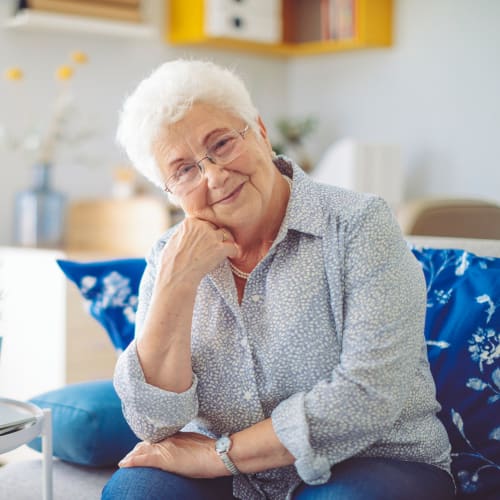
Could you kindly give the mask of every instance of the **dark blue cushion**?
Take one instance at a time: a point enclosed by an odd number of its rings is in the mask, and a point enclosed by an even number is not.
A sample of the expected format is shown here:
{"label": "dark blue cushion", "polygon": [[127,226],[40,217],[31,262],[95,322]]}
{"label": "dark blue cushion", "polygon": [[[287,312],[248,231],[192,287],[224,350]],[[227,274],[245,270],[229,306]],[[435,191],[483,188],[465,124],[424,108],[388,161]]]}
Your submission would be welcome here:
{"label": "dark blue cushion", "polygon": [[146,264],[145,259],[141,258],[121,259],[92,262],[78,262],[66,260],[57,260],[58,264],[67,277],[77,286],[84,299],[89,312],[105,329],[115,348],[120,351],[125,349],[134,337],[135,317],[139,284]]}
{"label": "dark blue cushion", "polygon": [[412,251],[421,264],[425,275],[428,291],[425,333],[432,372],[437,385],[437,398],[443,407],[439,416],[447,429],[452,447],[452,469],[460,495],[470,499],[496,498],[500,490],[500,258],[483,258],[461,250],[449,249],[445,250],[412,247]]}
{"label": "dark blue cushion", "polygon": [[[30,401],[41,408],[48,408],[52,409],[53,429],[53,454],[60,459],[78,464],[98,467],[105,466],[116,466],[119,460],[132,449],[139,440],[132,431],[125,420],[122,412],[121,403],[113,387],[111,380],[105,380],[67,385],[60,389],[45,393],[31,399]],[[37,438],[28,445],[36,450],[41,451],[41,439]]]}

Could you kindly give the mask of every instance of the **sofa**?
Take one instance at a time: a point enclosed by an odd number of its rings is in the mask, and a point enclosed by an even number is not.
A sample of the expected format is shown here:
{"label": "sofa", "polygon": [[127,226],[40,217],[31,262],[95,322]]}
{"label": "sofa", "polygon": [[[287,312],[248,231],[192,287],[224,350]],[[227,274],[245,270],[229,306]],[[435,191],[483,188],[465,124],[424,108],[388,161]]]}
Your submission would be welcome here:
{"label": "sofa", "polygon": [[[447,430],[452,444],[452,469],[457,487],[457,498],[479,500],[500,499],[500,240],[481,240],[412,236],[406,238],[412,251],[421,264],[427,281],[428,299],[425,333],[430,363],[442,409],[439,415]],[[122,416],[120,402],[109,379],[67,386],[33,398],[32,402],[52,409],[54,437],[54,500],[88,500],[100,498],[101,489],[116,468],[115,463],[138,441]],[[101,323],[118,351],[124,348],[133,337],[134,318],[138,283],[144,267],[144,259],[118,259],[91,263],[60,262],[61,269],[79,288],[90,314]],[[41,458],[6,464],[0,468],[0,498],[26,500],[41,498]],[[29,445],[34,449],[40,449],[40,442],[36,440]]]}

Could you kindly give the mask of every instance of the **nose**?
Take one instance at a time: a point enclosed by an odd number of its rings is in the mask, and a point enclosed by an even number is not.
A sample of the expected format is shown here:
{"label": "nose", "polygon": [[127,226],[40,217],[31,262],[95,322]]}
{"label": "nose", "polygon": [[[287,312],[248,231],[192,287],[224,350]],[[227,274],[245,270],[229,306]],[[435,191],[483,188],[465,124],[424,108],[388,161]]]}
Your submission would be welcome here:
{"label": "nose", "polygon": [[214,160],[209,157],[203,158],[203,171],[204,175],[207,180],[207,184],[210,189],[216,189],[222,187],[226,181],[229,175],[228,171],[226,170],[224,166],[217,164]]}

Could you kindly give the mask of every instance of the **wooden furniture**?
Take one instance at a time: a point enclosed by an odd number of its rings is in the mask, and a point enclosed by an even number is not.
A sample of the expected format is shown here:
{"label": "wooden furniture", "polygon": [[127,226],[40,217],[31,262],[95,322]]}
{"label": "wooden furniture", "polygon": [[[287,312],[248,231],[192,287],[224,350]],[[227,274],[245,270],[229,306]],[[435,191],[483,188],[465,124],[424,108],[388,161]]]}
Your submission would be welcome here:
{"label": "wooden furniture", "polygon": [[[72,0],[31,0],[22,8],[17,10],[4,24],[5,28],[21,31],[60,31],[72,33],[85,33],[108,37],[117,37],[151,39],[161,39],[160,35],[163,29],[164,5],[163,0],[143,0],[119,2],[107,2],[107,7],[103,2],[87,0],[83,2],[76,2]],[[127,12],[131,6],[132,12]],[[134,7],[137,12],[133,12]]]}
{"label": "wooden furniture", "polygon": [[154,242],[170,226],[170,217],[167,203],[158,198],[150,196],[140,196],[122,199],[92,199],[75,201],[70,205],[67,219],[65,235],[65,252],[76,254],[92,252],[103,255],[130,256],[145,256]]}
{"label": "wooden furniture", "polygon": [[68,281],[56,263],[57,259],[92,261],[128,257],[144,257],[157,239],[169,226],[170,218],[167,203],[157,198],[145,196],[112,200],[84,200],[73,203],[69,209],[66,235],[67,246],[60,250],[52,250],[0,247],[0,330],[3,336],[2,357],[0,364],[0,395],[21,400],[71,383],[112,377],[117,355],[105,331],[86,311],[85,303],[76,287]]}
{"label": "wooden furniture", "polygon": [[[234,0],[210,0],[210,4],[204,0],[169,0],[167,39],[171,44],[199,44],[214,47],[232,48],[272,55],[294,56],[307,55],[373,47],[390,46],[392,42],[392,20],[393,4],[392,0],[352,0],[354,6],[353,25],[353,36],[340,39],[325,39],[324,28],[321,18],[325,4],[333,4],[334,0],[281,0],[281,8],[278,12],[281,29],[281,40],[273,41],[262,41],[262,36],[250,36],[252,29],[243,29],[248,24],[263,22],[265,15],[260,15],[255,1],[241,2]],[[225,36],[220,34],[220,30],[210,31],[214,22],[208,19],[214,15],[209,10],[212,3],[219,16],[225,17],[228,25]],[[276,23],[269,23],[263,27],[264,32],[275,27]]]}
{"label": "wooden furniture", "polygon": [[0,247],[0,285],[2,296],[0,303],[0,327],[3,335],[2,358],[0,362],[0,396],[24,400],[41,393],[61,387],[67,383],[80,382],[112,377],[117,355],[105,331],[86,311],[85,304],[76,287],[68,281],[56,263],[56,259],[100,260],[96,254],[85,254],[73,255],[58,251],[4,247]]}
{"label": "wooden furniture", "polygon": [[25,400],[37,394],[60,386],[65,383],[66,358],[66,279],[56,264],[56,259],[62,258],[64,254],[59,251],[30,249],[7,247],[0,247],[0,288],[2,296],[0,302],[0,327],[3,336],[2,357],[0,364],[0,396],[9,398]]}
{"label": "wooden furniture", "polygon": [[404,234],[463,238],[500,239],[500,205],[492,202],[477,199],[441,198],[422,198],[407,202],[398,209],[397,218]]}

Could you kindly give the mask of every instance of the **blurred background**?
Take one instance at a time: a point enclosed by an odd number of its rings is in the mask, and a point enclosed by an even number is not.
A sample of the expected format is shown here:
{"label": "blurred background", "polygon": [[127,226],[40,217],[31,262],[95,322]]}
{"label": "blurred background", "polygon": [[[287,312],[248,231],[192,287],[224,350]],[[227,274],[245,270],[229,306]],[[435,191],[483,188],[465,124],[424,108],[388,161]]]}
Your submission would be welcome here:
{"label": "blurred background", "polygon": [[[50,157],[50,188],[64,196],[66,218],[71,204],[90,199],[121,199],[146,193],[166,204],[166,198],[134,175],[114,141],[119,109],[126,95],[161,62],[181,56],[206,58],[233,68],[244,78],[277,148],[297,157],[321,181],[337,183],[334,172],[357,189],[356,174],[367,180],[358,158],[363,150],[372,168],[372,186],[362,186],[362,190],[382,190],[393,204],[430,196],[500,201],[500,67],[498,56],[500,48],[500,3],[496,0],[393,0],[307,1],[295,0],[250,2],[245,10],[229,0],[207,1],[142,0],[87,2],[95,10],[75,12],[68,4],[86,4],[64,0],[15,1],[1,0],[0,5],[0,120],[2,135],[0,150],[0,245],[38,245],[15,237],[15,194],[32,189],[35,179],[34,164],[39,163],[40,143],[50,130],[63,95],[63,113],[55,147]],[[67,79],[53,78],[57,69],[66,64],[73,70]],[[232,4],[238,6],[227,30],[223,21]],[[116,10],[118,3],[139,12],[135,18]],[[297,141],[289,128],[306,124]],[[245,32],[247,17],[256,20],[256,28]],[[95,9],[95,4],[107,5],[108,11]],[[344,8],[344,18],[334,17]],[[343,23],[335,33],[337,18]],[[21,69],[22,78],[11,71]]]}

